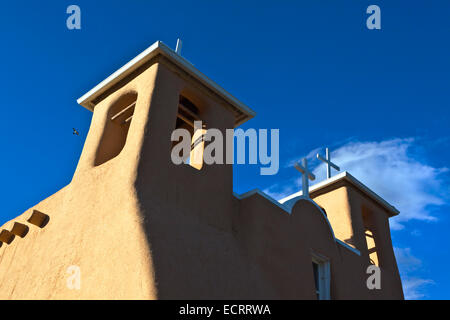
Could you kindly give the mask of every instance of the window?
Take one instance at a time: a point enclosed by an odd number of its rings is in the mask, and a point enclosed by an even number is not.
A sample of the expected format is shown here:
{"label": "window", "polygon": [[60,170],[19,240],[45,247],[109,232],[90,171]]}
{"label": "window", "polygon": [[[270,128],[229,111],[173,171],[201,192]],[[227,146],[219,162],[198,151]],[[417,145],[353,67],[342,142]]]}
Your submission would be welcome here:
{"label": "window", "polygon": [[318,300],[330,300],[330,264],[328,259],[317,254],[313,254],[312,260],[312,264],[316,294]]}
{"label": "window", "polygon": [[134,92],[125,94],[109,107],[105,126],[103,132],[96,154],[94,165],[97,166],[106,162],[117,156],[122,150],[125,144],[133,115],[137,99],[137,93]]}
{"label": "window", "polygon": [[[194,126],[197,121],[201,121],[198,107],[192,102],[184,96],[180,95],[176,124],[176,129],[182,128],[188,130],[192,138],[191,143],[191,150],[189,155],[183,155],[186,157],[189,164],[190,165],[198,170],[202,168],[203,164],[204,136],[206,132],[205,125],[203,122],[201,127]],[[173,147],[176,143],[175,141]]]}
{"label": "window", "polygon": [[374,265],[379,266],[379,262],[377,250],[377,246],[376,248],[373,232],[370,229],[366,228],[365,231],[365,235],[367,246],[369,257],[370,263]]}
{"label": "window", "polygon": [[313,261],[312,264],[314,277],[315,289],[316,294],[318,301],[320,298],[320,292],[319,287],[320,289],[319,276],[319,264],[318,264]]}

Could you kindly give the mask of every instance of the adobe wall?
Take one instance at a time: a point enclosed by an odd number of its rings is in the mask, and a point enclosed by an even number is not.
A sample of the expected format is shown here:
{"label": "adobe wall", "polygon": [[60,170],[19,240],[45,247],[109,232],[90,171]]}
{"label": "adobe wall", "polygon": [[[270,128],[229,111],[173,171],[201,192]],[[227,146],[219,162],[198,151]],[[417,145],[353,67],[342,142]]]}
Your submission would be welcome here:
{"label": "adobe wall", "polygon": [[363,214],[368,217],[366,222],[374,231],[374,235],[379,266],[381,271],[381,284],[382,292],[374,290],[370,292],[371,296],[376,297],[382,297],[385,299],[403,299],[403,291],[400,277],[393,249],[390,232],[389,221],[389,214],[385,209],[365,195],[351,184],[347,182],[340,182],[338,185],[327,187],[318,192],[312,193],[312,198],[322,207],[326,210],[327,216],[334,231],[337,238],[357,249],[361,252],[360,262],[365,271],[370,264],[368,248],[365,233],[365,223],[363,220]]}
{"label": "adobe wall", "polygon": [[[142,141],[142,128],[145,124],[148,105],[145,95],[139,96],[126,145],[118,156],[99,166],[94,166],[95,155],[107,118],[107,107],[126,92],[135,91],[152,90],[158,65],[154,65],[141,74],[140,81],[131,81],[97,105],[94,112],[89,133],[72,182],[65,188],[32,208],[41,211],[50,217],[48,224],[42,229],[30,227],[30,232],[24,238],[16,237],[10,245],[3,244],[0,250],[0,299],[152,299],[157,297],[151,253],[144,229],[144,220],[136,198],[136,191],[133,184],[136,173],[136,160],[139,156],[139,145]],[[74,264],[81,268],[81,290],[69,290],[66,284],[67,268]],[[25,224],[31,210],[14,220],[20,220]],[[1,227],[5,229],[10,228],[12,221]]]}
{"label": "adobe wall", "polygon": [[[210,165],[199,171],[189,166],[175,166],[170,159],[170,134],[175,127],[178,97],[181,92],[202,98],[197,101],[208,126],[222,129],[233,128],[234,118],[220,100],[166,61],[161,60],[137,71],[132,78],[117,85],[95,108],[89,133],[72,182],[66,187],[2,227],[10,231],[15,220],[29,226],[29,233],[23,238],[17,236],[11,243],[0,246],[0,299],[316,299],[311,264],[311,252],[318,252],[331,260],[331,298],[368,298],[372,296],[365,287],[364,258],[336,243],[328,221],[319,208],[310,202],[301,199],[295,204],[291,215],[261,195],[256,194],[240,200],[232,195],[232,165]],[[108,107],[127,92],[138,92],[137,102],[125,146],[119,156],[95,167],[96,154],[108,117]],[[67,289],[67,268],[74,264],[81,268],[81,290]],[[49,222],[41,229],[27,222],[33,208],[49,216]]]}

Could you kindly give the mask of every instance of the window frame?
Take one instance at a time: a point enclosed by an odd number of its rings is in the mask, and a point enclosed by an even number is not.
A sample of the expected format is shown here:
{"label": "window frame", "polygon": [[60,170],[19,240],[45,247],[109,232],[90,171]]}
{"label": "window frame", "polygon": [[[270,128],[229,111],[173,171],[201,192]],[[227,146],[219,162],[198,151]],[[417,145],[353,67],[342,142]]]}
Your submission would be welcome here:
{"label": "window frame", "polygon": [[316,288],[315,279],[314,282],[314,286],[316,290],[316,294],[318,294],[318,300],[331,300],[330,291],[330,282],[331,278],[330,267],[330,260],[326,257],[322,255],[313,252],[311,256],[312,256],[312,263],[317,264],[318,268],[319,288]]}

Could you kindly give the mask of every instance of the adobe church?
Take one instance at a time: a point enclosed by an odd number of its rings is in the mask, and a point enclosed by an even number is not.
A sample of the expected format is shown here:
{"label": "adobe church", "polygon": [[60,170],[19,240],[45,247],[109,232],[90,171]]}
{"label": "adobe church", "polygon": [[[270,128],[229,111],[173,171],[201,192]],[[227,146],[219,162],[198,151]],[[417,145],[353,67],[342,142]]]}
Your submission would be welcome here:
{"label": "adobe church", "polygon": [[[210,128],[217,128],[223,131],[237,127],[254,116],[254,112],[204,75],[177,53],[160,42],[156,42],[77,101],[93,112],[91,126],[73,178],[70,184],[2,226],[0,230],[0,299],[378,299],[404,299],[401,282],[391,241],[389,219],[400,212],[348,173],[342,172],[309,188],[309,199],[300,192],[278,202],[258,189],[241,195],[233,193],[232,164],[203,165],[200,169],[188,164],[176,165],[171,161],[171,134],[176,127],[192,130],[193,120],[201,120]],[[380,267],[380,288],[369,288],[367,268],[372,265]]]}

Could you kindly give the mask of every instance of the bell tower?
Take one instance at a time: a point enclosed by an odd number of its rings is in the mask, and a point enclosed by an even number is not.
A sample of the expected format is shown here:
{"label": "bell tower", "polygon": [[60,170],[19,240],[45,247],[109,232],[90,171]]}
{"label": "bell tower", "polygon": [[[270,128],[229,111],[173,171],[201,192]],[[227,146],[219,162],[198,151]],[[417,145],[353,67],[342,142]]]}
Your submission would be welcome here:
{"label": "bell tower", "polygon": [[[220,201],[224,195],[230,198],[227,203],[232,203],[232,164],[202,165],[202,150],[205,144],[202,138],[207,129],[214,128],[220,130],[225,138],[225,130],[236,127],[254,116],[254,112],[240,102],[200,72],[186,60],[161,42],[157,42],[128,63],[79,99],[78,103],[93,111],[92,123],[73,181],[83,183],[97,175],[111,175],[113,179],[120,179],[121,184],[129,182],[145,202],[150,201],[152,206],[165,206],[169,203],[182,211],[195,214],[209,223],[225,229],[230,229],[231,218],[224,215],[217,215],[214,200]],[[176,143],[171,141],[172,131],[181,128],[188,130],[192,137],[192,150],[188,164],[174,164],[171,158],[171,151]],[[194,122],[202,122],[202,128],[194,129]],[[225,212],[232,212],[232,208],[223,208]]]}

